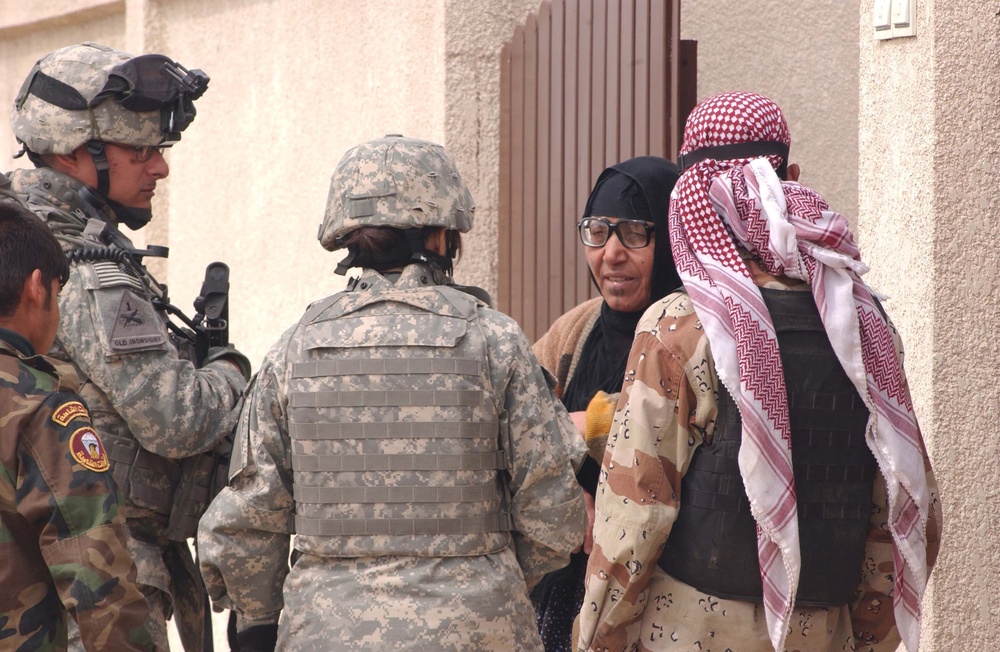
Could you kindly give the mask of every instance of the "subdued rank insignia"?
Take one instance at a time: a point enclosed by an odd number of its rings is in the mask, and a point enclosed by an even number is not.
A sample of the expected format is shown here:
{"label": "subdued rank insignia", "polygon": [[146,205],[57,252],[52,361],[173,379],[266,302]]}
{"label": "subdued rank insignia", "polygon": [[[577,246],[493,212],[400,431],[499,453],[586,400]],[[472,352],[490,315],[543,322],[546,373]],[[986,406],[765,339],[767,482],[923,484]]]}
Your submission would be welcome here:
{"label": "subdued rank insignia", "polygon": [[153,308],[148,302],[129,290],[124,290],[111,328],[110,343],[111,351],[120,352],[149,349],[165,345],[166,337],[157,322],[157,317]]}
{"label": "subdued rank insignia", "polygon": [[71,401],[62,405],[54,411],[51,417],[53,421],[61,426],[67,426],[70,421],[79,417],[89,419],[89,415],[85,406],[81,403],[77,401]]}
{"label": "subdued rank insignia", "polygon": [[92,471],[99,472],[106,472],[110,467],[109,459],[103,444],[96,432],[91,427],[84,427],[75,431],[69,440],[69,447],[72,457],[82,466]]}

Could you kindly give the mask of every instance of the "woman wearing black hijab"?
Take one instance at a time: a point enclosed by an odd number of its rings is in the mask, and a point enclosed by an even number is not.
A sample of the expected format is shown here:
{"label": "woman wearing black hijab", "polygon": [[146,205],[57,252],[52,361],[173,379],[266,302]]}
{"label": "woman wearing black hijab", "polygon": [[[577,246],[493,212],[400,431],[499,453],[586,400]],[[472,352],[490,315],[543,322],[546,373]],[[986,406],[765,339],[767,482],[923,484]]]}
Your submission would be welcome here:
{"label": "woman wearing black hijab", "polygon": [[[677,166],[663,158],[647,156],[630,159],[603,171],[590,194],[583,217],[577,226],[593,280],[602,297],[586,301],[559,318],[533,348],[541,364],[556,375],[556,391],[586,440],[590,453],[577,478],[583,488],[593,497],[610,424],[621,388],[636,325],[646,308],[682,285],[674,266],[667,230],[668,200],[679,175]],[[531,591],[537,620],[546,652],[573,650],[572,624],[582,605],[588,550],[574,553],[569,566],[548,575]]]}

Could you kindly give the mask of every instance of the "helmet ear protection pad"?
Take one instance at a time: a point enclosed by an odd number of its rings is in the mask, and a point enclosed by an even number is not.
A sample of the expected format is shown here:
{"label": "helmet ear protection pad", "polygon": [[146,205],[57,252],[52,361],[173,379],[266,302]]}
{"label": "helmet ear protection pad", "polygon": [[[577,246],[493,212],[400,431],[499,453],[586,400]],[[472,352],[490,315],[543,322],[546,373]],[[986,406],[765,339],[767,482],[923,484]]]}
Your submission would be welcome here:
{"label": "helmet ear protection pad", "polygon": [[37,62],[22,86],[15,100],[15,107],[20,110],[30,94],[65,110],[80,111],[92,109],[110,98],[126,110],[136,112],[160,111],[164,142],[180,141],[180,133],[193,121],[196,114],[194,103],[207,89],[210,78],[201,70],[188,70],[164,55],[150,54],[134,57],[112,68],[103,89],[89,101],[75,88],[42,72]]}

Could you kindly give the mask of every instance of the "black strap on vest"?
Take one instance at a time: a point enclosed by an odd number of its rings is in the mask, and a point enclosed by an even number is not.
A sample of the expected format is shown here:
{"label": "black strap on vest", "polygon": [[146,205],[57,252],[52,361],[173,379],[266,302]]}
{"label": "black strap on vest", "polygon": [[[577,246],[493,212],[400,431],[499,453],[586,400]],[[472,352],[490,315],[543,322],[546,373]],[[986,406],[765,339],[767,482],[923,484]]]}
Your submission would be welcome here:
{"label": "black strap on vest", "polygon": [[[810,292],[760,290],[775,325],[787,388],[792,438],[792,459],[796,490],[802,569],[795,602],[802,606],[835,606],[849,603],[860,581],[876,465],[864,437],[869,412],[842,368],[830,344]],[[709,595],[759,603],[762,599],[755,520],[752,516],[737,462],[743,425],[731,395],[720,385],[717,424],[712,441],[697,448],[682,482],[679,515],[658,563],[670,575]]]}
{"label": "black strap on vest", "polygon": [[779,141],[756,141],[701,148],[692,151],[678,157],[677,163],[681,173],[702,160],[710,159],[719,160],[746,159],[778,154],[782,159],[782,163],[778,170],[778,175],[783,179],[787,177],[787,164],[789,149],[788,145]]}

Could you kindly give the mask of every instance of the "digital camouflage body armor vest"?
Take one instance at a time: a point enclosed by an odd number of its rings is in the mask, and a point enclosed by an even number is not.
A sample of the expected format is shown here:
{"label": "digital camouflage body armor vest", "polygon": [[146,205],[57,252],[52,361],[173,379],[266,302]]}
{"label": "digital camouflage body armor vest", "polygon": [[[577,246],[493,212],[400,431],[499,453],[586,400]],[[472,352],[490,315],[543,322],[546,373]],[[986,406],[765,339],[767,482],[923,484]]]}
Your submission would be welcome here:
{"label": "digital camouflage body armor vest", "polygon": [[296,549],[314,554],[345,557],[383,555],[432,556],[470,556],[496,552],[510,545],[511,518],[507,510],[506,455],[500,444],[503,413],[489,380],[486,337],[478,323],[478,304],[473,297],[452,288],[432,284],[430,268],[410,264],[395,285],[379,274],[367,272],[352,291],[337,294],[306,311],[289,351],[288,415],[295,510]]}
{"label": "digital camouflage body armor vest", "polygon": [[[774,324],[787,387],[802,567],[795,603],[802,606],[836,606],[850,603],[860,582],[877,463],[864,440],[869,412],[843,370],[829,342],[811,293],[760,289]],[[699,446],[682,481],[679,513],[658,564],[669,574],[705,593],[724,598],[754,602],[762,600],[756,529],[737,463],[743,424],[730,393],[720,383],[717,423],[713,441]]]}

